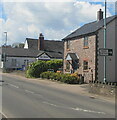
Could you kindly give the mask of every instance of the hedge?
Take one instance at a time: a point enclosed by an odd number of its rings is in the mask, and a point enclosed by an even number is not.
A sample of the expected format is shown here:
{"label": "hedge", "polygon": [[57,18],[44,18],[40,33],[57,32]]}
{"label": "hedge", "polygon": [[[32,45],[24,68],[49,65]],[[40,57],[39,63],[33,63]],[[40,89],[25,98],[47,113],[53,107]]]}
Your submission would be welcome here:
{"label": "hedge", "polygon": [[57,68],[61,68],[63,65],[63,61],[61,60],[53,60],[45,61],[39,60],[35,62],[30,64],[26,72],[26,77],[29,77],[34,78],[32,77],[37,78],[41,76],[39,75],[43,72],[47,71],[49,69],[53,69],[55,72],[59,69]]}
{"label": "hedge", "polygon": [[45,71],[47,70],[46,62],[44,61],[37,61],[31,64],[30,65],[28,68],[28,70],[26,72],[26,77],[32,77],[30,78],[35,77],[40,77],[40,74]]}
{"label": "hedge", "polygon": [[78,84],[79,82],[79,81],[78,77],[70,75],[70,74],[54,73],[55,72],[44,72],[40,74],[40,77],[43,78],[55,80],[59,81],[70,84]]}

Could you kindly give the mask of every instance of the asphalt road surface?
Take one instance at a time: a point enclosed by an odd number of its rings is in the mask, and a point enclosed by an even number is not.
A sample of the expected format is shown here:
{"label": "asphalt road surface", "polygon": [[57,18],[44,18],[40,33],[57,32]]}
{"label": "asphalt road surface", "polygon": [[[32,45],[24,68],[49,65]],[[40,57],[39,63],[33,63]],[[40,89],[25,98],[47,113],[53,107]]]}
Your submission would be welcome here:
{"label": "asphalt road surface", "polygon": [[29,81],[18,78],[3,75],[2,80],[4,81],[0,87],[2,87],[2,112],[6,117],[11,118],[115,118],[115,104],[104,100],[97,99],[93,99],[87,96],[74,93],[75,94],[66,91],[53,88],[39,82],[35,81]]}

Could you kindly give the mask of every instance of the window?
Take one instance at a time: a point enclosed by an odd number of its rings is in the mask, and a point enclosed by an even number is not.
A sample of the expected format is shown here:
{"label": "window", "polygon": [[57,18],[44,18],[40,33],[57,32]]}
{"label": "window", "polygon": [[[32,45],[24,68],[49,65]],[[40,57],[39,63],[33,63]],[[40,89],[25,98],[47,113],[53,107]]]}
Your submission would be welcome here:
{"label": "window", "polygon": [[88,47],[88,37],[86,35],[84,38],[84,47]]}
{"label": "window", "polygon": [[70,49],[70,41],[68,39],[67,43],[66,47],[68,48],[66,49]]}
{"label": "window", "polygon": [[24,65],[27,66],[28,66],[29,62],[29,60],[24,60]]}
{"label": "window", "polygon": [[88,61],[84,60],[83,65],[83,70],[88,70]]}
{"label": "window", "polygon": [[17,60],[16,59],[12,59],[12,66],[16,66],[17,62]]}

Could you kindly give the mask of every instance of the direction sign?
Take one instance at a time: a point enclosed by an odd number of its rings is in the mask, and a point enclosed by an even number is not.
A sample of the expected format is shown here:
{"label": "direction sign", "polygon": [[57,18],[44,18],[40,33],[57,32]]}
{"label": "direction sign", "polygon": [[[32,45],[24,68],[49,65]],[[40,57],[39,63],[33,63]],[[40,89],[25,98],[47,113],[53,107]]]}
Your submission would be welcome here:
{"label": "direction sign", "polygon": [[112,56],[113,54],[113,49],[108,49],[108,56]]}
{"label": "direction sign", "polygon": [[113,49],[104,48],[100,48],[99,51],[99,55],[102,56],[112,56],[113,54]]}

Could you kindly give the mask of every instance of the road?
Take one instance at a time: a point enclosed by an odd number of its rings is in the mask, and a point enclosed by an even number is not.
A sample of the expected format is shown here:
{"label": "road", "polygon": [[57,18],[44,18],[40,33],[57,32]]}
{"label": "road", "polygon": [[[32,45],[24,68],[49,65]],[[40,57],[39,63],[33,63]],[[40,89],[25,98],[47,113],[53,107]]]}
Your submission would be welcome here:
{"label": "road", "polygon": [[24,80],[17,77],[17,78],[10,76],[2,75],[2,80],[4,81],[0,87],[2,87],[2,113],[9,118],[114,118],[115,116],[115,104],[111,102],[103,100],[97,99],[93,99],[88,96],[72,93],[54,88],[48,86],[48,85],[40,83],[41,82],[31,80],[29,81],[24,79]]}

